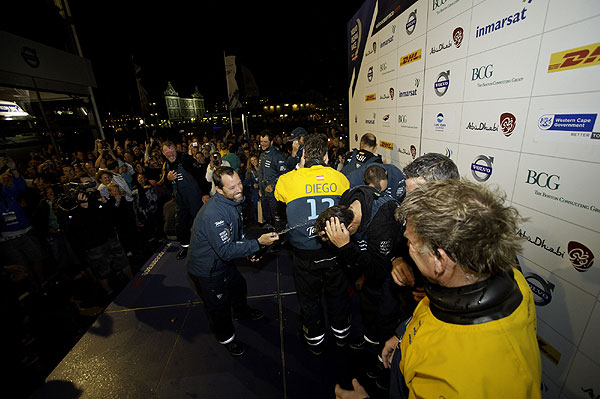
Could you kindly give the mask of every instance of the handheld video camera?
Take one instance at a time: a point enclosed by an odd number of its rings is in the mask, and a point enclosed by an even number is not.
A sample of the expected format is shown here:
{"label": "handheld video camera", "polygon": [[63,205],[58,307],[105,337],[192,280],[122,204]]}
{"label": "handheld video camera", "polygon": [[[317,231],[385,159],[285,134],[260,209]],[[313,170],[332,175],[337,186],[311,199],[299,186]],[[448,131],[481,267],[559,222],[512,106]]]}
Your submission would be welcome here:
{"label": "handheld video camera", "polygon": [[85,194],[88,200],[98,200],[100,197],[100,192],[96,190],[88,192],[87,189],[96,187],[96,182],[91,181],[87,183],[68,182],[62,185],[62,193],[58,197],[56,201],[57,206],[66,211],[70,211],[76,208],[80,202],[77,197],[79,193]]}

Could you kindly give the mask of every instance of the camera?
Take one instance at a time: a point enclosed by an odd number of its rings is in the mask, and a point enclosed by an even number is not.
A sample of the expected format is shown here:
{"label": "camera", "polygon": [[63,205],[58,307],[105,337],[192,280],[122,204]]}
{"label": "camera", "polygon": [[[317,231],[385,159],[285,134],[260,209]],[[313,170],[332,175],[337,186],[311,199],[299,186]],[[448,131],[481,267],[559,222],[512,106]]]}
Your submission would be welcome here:
{"label": "camera", "polygon": [[217,155],[216,153],[212,155],[212,159],[215,166],[220,166],[221,162],[219,158],[218,153]]}
{"label": "camera", "polygon": [[77,197],[80,193],[85,194],[88,200],[98,200],[100,197],[100,192],[96,190],[87,193],[87,189],[96,187],[96,182],[91,181],[87,183],[68,182],[62,185],[62,193],[57,198],[56,202],[57,206],[65,211],[71,211],[77,207],[80,202]]}
{"label": "camera", "polygon": [[192,146],[197,147],[198,145],[198,143],[196,142],[192,142]]}

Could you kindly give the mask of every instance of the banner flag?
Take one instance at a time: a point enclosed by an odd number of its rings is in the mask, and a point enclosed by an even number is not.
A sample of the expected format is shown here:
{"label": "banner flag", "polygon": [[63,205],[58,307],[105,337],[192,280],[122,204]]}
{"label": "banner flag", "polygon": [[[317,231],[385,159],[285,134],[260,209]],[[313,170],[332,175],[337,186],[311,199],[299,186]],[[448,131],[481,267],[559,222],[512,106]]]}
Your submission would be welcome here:
{"label": "banner flag", "polygon": [[228,93],[229,108],[232,109],[241,108],[240,95],[238,86],[237,82],[235,78],[236,72],[236,67],[235,56],[225,56],[225,68]]}

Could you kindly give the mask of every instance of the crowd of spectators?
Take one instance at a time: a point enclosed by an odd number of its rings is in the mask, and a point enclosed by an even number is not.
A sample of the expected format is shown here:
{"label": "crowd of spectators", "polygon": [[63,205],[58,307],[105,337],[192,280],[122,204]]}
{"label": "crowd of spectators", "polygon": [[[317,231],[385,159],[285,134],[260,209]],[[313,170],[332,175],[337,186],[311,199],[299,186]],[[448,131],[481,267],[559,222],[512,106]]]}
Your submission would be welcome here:
{"label": "crowd of spectators", "polygon": [[[133,275],[165,239],[176,237],[172,227],[174,197],[170,185],[160,184],[165,160],[161,145],[167,140],[174,142],[177,152],[191,155],[209,187],[212,182],[211,173],[219,165],[231,165],[244,181],[245,225],[258,224],[258,161],[260,153],[260,135],[196,134],[171,131],[153,131],[144,141],[125,136],[91,142],[88,148],[75,148],[71,153],[59,152],[51,145],[30,152],[28,159],[0,155],[0,177],[2,197],[2,233],[0,244],[3,319],[15,328],[5,329],[5,362],[13,367],[15,373],[22,375],[25,368],[33,368],[51,370]],[[339,163],[346,151],[341,128],[317,129],[329,137],[330,166],[339,169]],[[284,140],[284,134],[274,132],[273,146],[287,157],[292,153],[292,142]],[[48,337],[47,323],[53,317],[61,318],[56,331],[54,337]],[[46,345],[58,353],[44,353]],[[62,350],[56,345],[57,340],[64,343]]]}

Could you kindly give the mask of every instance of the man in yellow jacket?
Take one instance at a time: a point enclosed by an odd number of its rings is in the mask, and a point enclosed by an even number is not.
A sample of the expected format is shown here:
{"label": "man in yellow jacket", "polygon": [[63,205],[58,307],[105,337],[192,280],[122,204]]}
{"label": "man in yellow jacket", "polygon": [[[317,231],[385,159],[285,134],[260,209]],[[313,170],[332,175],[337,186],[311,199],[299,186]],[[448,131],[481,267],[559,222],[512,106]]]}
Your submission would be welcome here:
{"label": "man in yellow jacket", "polygon": [[[522,220],[514,208],[504,206],[504,198],[482,185],[462,180],[428,181],[407,196],[396,214],[397,218],[406,223],[405,236],[408,240],[409,254],[427,281],[425,288],[426,296],[415,309],[413,316],[398,328],[397,335],[387,342],[382,353],[385,367],[392,367],[390,398],[541,398],[541,361],[536,336],[536,314],[532,294],[522,274],[512,267],[519,245],[516,232]],[[347,391],[336,385],[336,398],[364,398],[368,396],[358,381],[353,380],[354,391]],[[343,228],[335,225],[330,228]]]}

